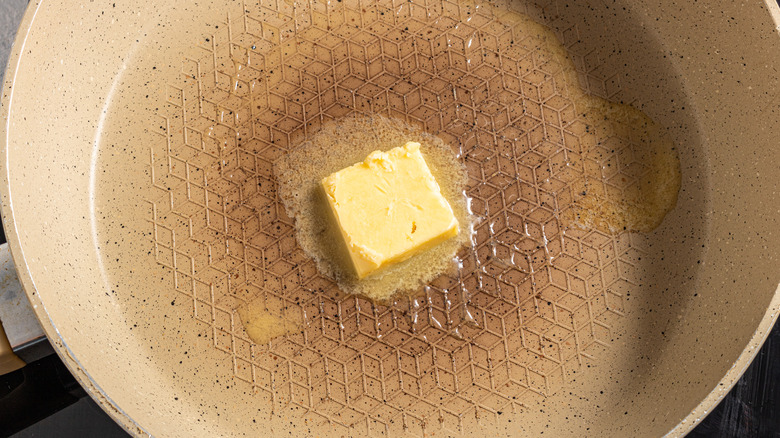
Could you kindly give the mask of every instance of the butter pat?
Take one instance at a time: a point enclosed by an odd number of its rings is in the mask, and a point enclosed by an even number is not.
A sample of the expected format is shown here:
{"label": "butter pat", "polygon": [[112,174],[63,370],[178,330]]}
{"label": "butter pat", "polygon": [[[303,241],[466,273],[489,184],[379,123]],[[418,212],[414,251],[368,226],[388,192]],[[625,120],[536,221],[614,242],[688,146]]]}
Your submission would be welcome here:
{"label": "butter pat", "polygon": [[389,265],[403,261],[416,253],[436,245],[458,234],[459,225],[450,205],[443,196],[420,151],[420,143],[410,142],[401,147],[397,147],[386,152],[374,151],[362,162],[333,173],[320,181],[349,253],[354,268],[359,278],[363,278]]}

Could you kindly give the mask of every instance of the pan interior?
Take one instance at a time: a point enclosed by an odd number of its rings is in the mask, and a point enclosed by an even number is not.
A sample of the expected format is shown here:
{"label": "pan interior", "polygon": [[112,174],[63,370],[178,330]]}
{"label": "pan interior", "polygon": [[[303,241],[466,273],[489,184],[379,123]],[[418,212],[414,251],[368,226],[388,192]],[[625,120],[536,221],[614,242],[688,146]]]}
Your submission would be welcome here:
{"label": "pan interior", "polygon": [[[596,154],[585,147],[594,138],[573,97],[585,95],[634,106],[649,115],[678,145],[683,174],[707,175],[695,122],[682,83],[659,42],[641,29],[641,21],[624,8],[609,14],[591,14],[585,6],[467,1],[364,2],[348,1],[230,5],[207,19],[206,6],[160,11],[168,22],[185,22],[199,33],[157,26],[128,56],[134,62],[114,81],[97,145],[93,212],[105,277],[121,314],[115,324],[132,328],[134,341],[147,353],[143,367],[154,367],[164,399],[154,406],[204,422],[191,430],[302,432],[313,430],[322,435],[457,434],[482,429],[504,433],[554,431],[599,432],[647,415],[622,404],[642,387],[664,384],[653,380],[653,362],[663,354],[664,333],[672,329],[690,300],[705,232],[706,177],[687,180],[676,207],[654,232],[614,232],[596,227],[581,229],[566,220],[588,168],[599,168],[604,191],[628,191],[647,170],[634,158],[637,142],[629,130],[612,130]],[[467,193],[478,222],[473,245],[462,251],[460,273],[438,277],[417,294],[383,306],[341,292],[302,251],[276,190],[272,164],[325,124],[353,114],[379,114],[408,123],[437,136],[456,149],[469,174]],[[236,311],[249,303],[301,322],[302,329],[257,346],[247,337]],[[537,42],[549,31],[568,58],[557,60]],[[173,433],[170,424],[150,424],[150,433]],[[581,415],[590,419],[571,424],[563,420]],[[524,25],[506,21],[514,13]]]}

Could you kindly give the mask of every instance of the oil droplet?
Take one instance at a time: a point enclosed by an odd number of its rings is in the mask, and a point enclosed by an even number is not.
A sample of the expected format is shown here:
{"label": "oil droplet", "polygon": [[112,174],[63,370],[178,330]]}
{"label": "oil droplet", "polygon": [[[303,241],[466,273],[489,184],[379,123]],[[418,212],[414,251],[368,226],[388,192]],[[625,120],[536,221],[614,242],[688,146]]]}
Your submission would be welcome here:
{"label": "oil droplet", "polygon": [[256,343],[261,345],[266,344],[275,338],[303,330],[303,322],[302,317],[296,317],[292,315],[285,315],[281,309],[276,311],[268,309],[259,299],[253,302],[238,308],[237,312],[241,322],[248,336]]}

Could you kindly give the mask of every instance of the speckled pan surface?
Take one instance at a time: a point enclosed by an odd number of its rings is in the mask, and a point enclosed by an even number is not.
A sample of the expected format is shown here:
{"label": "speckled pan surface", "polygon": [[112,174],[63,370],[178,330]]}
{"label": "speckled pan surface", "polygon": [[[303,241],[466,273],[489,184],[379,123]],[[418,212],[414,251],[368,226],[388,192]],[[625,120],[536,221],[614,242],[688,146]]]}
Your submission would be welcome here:
{"label": "speckled pan surface", "polygon": [[[503,4],[551,27],[574,62],[586,93],[635,105],[668,131],[679,147],[683,183],[676,207],[653,233],[609,234],[555,228],[566,178],[538,179],[538,167],[551,162],[560,149],[539,148],[530,133],[542,125],[546,138],[558,131],[570,146],[578,131],[564,121],[566,91],[544,86],[559,79],[530,57],[496,51],[500,63],[458,54],[472,50],[482,55],[501,43],[502,31],[489,27],[489,6],[470,16],[475,2],[200,2],[188,5],[146,2],[70,2],[46,0],[29,5],[3,85],[3,218],[21,280],[49,337],[69,367],[101,405],[133,434],[161,436],[352,435],[485,435],[620,436],[682,436],[719,401],[751,360],[779,312],[775,127],[780,126],[778,6],[774,3],[603,2],[522,2]],[[277,201],[268,164],[323,122],[352,112],[381,113],[417,124],[461,149],[477,211],[491,227],[463,265],[479,275],[433,281],[423,298],[382,306],[339,295],[296,248],[290,221]],[[251,344],[232,311],[241,301],[260,297],[266,304],[306,311],[306,329],[263,345]],[[551,235],[541,262],[532,246],[517,245],[521,262],[502,263],[501,245],[542,223]],[[504,123],[512,101],[495,89],[512,91],[510,62],[540,74],[521,77],[528,114]],[[439,59],[421,45],[429,28],[452,43]],[[544,92],[557,96],[557,118],[534,118],[534,110],[552,106]],[[501,141],[514,122],[528,134],[509,145]],[[374,15],[372,32],[358,32],[349,23]],[[449,312],[444,293],[465,310]],[[449,120],[451,108],[469,108]],[[446,86],[460,90],[449,102]],[[543,199],[556,199],[553,209],[544,207]]]}

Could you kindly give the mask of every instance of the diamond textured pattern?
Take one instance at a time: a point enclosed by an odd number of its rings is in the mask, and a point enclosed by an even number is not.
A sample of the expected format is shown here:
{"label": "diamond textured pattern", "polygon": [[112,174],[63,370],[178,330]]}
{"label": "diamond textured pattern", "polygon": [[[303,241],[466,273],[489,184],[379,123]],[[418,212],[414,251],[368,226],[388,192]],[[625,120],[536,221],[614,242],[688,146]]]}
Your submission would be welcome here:
{"label": "diamond textured pattern", "polygon": [[[572,183],[587,165],[599,165],[623,176],[604,175],[604,184],[620,190],[638,173],[622,147],[632,139],[618,139],[600,159],[581,159],[585,124],[577,115],[556,67],[532,48],[506,42],[526,38],[521,29],[498,21],[489,8],[442,0],[309,2],[301,4],[281,1],[245,6],[242,16],[227,17],[209,38],[190,51],[181,68],[180,81],[170,84],[154,130],[160,140],[150,149],[150,177],[159,197],[149,200],[155,259],[170,272],[171,294],[188,297],[194,319],[210,328],[215,348],[232,358],[235,378],[254,388],[260,406],[273,413],[293,404],[306,420],[373,436],[403,431],[415,435],[442,429],[457,434],[474,423],[491,422],[557,390],[601,350],[609,346],[614,320],[621,317],[626,291],[639,280],[634,265],[642,253],[641,236],[566,229],[559,218],[573,200]],[[472,208],[480,220],[471,246],[460,253],[463,264],[458,277],[442,276],[429,284],[422,295],[385,306],[340,293],[332,281],[322,276],[296,243],[293,225],[278,198],[272,170],[273,162],[326,122],[353,113],[378,113],[402,119],[440,137],[456,148],[467,167]],[[235,309],[257,299],[269,309],[305,322],[303,331],[275,339],[266,345],[254,345],[244,332]],[[599,69],[600,61],[579,47],[576,27],[558,33],[572,56],[588,92],[607,98],[619,96],[619,84]]]}

